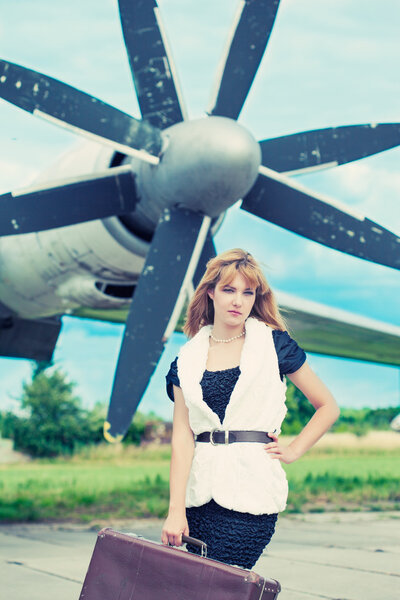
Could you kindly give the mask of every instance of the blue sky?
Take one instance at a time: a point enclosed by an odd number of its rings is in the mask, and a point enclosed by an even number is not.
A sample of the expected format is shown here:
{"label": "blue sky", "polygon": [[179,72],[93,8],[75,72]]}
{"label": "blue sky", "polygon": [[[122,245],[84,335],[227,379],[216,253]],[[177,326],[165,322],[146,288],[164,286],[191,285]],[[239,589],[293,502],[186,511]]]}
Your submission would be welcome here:
{"label": "blue sky", "polygon": [[[398,76],[400,4],[397,0],[375,0],[367,3],[360,0],[282,0],[267,51],[239,120],[258,140],[303,130],[356,123],[400,121],[400,81]],[[70,0],[67,4],[46,0],[2,0],[0,20],[0,57],[43,72],[84,90],[134,115],[139,116],[121,33],[116,0]],[[395,271],[346,256],[308,241],[242,212],[235,207],[228,214],[216,238],[217,250],[240,246],[252,252],[263,264],[272,287],[309,299],[398,325],[399,276]],[[160,0],[159,5],[190,118],[201,117],[208,106],[218,65],[238,4],[234,1]],[[399,232],[400,150],[396,149],[350,165],[299,178],[302,184],[340,200],[394,231]],[[21,187],[77,143],[77,138],[4,103],[0,103],[0,192]],[[56,353],[57,362],[77,384],[77,391],[88,405],[109,397],[123,327],[66,318]],[[330,387],[341,405],[373,406],[399,404],[399,371],[392,368],[310,355],[310,364]],[[0,407],[13,405],[12,398],[18,396],[23,379],[29,377],[30,366],[27,361],[0,359]],[[166,416],[170,416],[170,407],[164,393],[162,379],[168,361],[175,356],[178,340],[174,338],[170,343],[142,403],[142,410],[154,408]]]}

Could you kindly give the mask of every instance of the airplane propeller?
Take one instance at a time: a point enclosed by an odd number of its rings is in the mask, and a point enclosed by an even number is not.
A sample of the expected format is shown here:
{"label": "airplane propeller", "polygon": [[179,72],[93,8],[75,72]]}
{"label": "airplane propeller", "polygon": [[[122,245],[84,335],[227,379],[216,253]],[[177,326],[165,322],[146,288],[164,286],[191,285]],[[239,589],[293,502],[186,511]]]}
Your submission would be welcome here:
{"label": "airplane propeller", "polygon": [[[137,287],[135,291],[129,312],[118,362],[112,395],[112,400],[104,430],[107,441],[118,441],[122,438],[129,424],[162,352],[165,340],[163,338],[170,319],[174,319],[174,311],[181,289],[183,299],[186,286],[191,282],[209,229],[210,219],[186,210],[175,209],[171,210],[166,209],[161,216]],[[132,361],[132,357],[138,358],[140,354],[140,371]],[[180,312],[175,317],[175,325]]]}
{"label": "airplane propeller", "polygon": [[[339,202],[309,191],[298,183],[265,167],[261,167],[257,182],[243,200],[241,208],[270,222],[327,246],[351,255],[393,268],[400,269],[400,237]],[[280,201],[270,201],[276,198]]]}
{"label": "airplane propeller", "polygon": [[144,121],[140,121],[88,94],[48,76],[7,61],[0,60],[0,97],[22,109],[31,113],[36,116],[91,139],[95,139],[103,143],[111,145],[116,150],[129,155],[138,156],[154,164],[158,163],[158,159],[162,146],[161,132]]}
{"label": "airplane propeller", "polygon": [[267,45],[276,17],[280,0],[247,0],[240,3],[237,26],[233,30],[234,34],[232,38],[218,85],[215,103],[209,111],[209,115],[229,117],[236,120],[240,113],[257,71]]}
{"label": "airplane propeller", "polygon": [[155,126],[163,129],[186,119],[183,101],[177,82],[177,78],[172,61],[168,56],[166,44],[166,40],[162,34],[162,23],[155,0],[139,1],[119,0],[119,7],[122,30],[138,101],[143,119]]}
{"label": "airplane propeller", "polygon": [[288,174],[304,173],[309,171],[341,165],[375,154],[394,147],[400,144],[400,123],[369,124],[337,127],[303,132],[271,139],[263,140],[259,142],[261,149],[263,165],[276,171]]}
{"label": "airplane propeller", "polygon": [[112,216],[130,214],[134,209],[137,201],[134,175],[129,165],[111,168],[90,178],[85,175],[80,182],[76,179],[60,181],[57,187],[53,181],[51,186],[41,186],[26,188],[21,191],[16,191],[0,196],[0,236],[29,233],[46,230]]}
{"label": "airplane propeller", "polygon": [[[173,328],[189,289],[198,283],[208,259],[215,255],[211,224],[212,211],[207,212],[193,191],[192,205],[180,197],[168,196],[172,176],[167,169],[173,155],[174,128],[190,126],[155,0],[119,0],[121,24],[129,62],[143,120],[138,120],[86,93],[50,77],[4,60],[0,60],[0,97],[29,112],[72,131],[111,146],[125,157],[125,165],[100,174],[1,196],[0,207],[3,217],[0,234],[7,235],[41,230],[114,215],[129,215],[129,219],[136,219],[135,209],[140,202],[142,212],[147,210],[143,195],[152,199],[151,212],[157,210],[158,224],[154,229],[144,268],[134,291],[118,362],[104,436],[110,441],[120,440],[125,433],[163,349],[164,339]],[[391,232],[342,205],[304,188],[280,173],[296,174],[346,163],[394,147],[400,143],[400,123],[356,125],[308,131],[260,141],[261,164],[248,193],[238,194],[224,200],[228,207],[243,197],[242,209],[324,245],[361,258],[399,269],[400,240]],[[214,100],[208,113],[215,124],[222,116],[234,121],[238,118],[268,44],[279,6],[279,0],[244,0],[234,25]],[[254,147],[249,142],[243,151],[244,171],[255,168]],[[146,168],[137,167],[128,157],[139,158],[147,164]],[[153,180],[166,182],[162,190],[149,184]],[[194,151],[190,142],[183,144],[185,155]],[[192,178],[187,175],[187,197],[191,195]],[[247,148],[253,148],[253,158],[246,157]],[[227,149],[231,141],[229,134],[225,142]],[[215,176],[216,165],[208,171]]]}

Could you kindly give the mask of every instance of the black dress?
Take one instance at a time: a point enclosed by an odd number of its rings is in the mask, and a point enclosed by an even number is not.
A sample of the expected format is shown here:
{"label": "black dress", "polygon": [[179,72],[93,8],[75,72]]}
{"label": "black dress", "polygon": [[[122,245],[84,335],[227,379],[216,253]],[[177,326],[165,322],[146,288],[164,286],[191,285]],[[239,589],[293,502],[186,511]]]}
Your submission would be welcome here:
{"label": "black dress", "polygon": [[[257,515],[231,510],[217,504],[213,499],[208,502],[202,506],[186,508],[186,512],[191,536],[201,539],[207,544],[209,557],[222,562],[251,569],[257,561],[265,547],[269,542],[274,532],[277,518],[277,513]],[[217,414],[222,424],[229,400],[240,374],[240,366],[218,371],[211,371],[205,370],[200,384],[203,392],[203,400]],[[286,332],[274,330],[273,337],[278,358],[280,373],[282,379],[284,374],[293,373],[304,363],[306,357],[304,352]],[[173,385],[179,386],[179,380],[177,372],[177,358],[172,363],[166,378],[168,395],[173,400]],[[188,550],[194,553],[201,552],[197,547],[188,545]]]}

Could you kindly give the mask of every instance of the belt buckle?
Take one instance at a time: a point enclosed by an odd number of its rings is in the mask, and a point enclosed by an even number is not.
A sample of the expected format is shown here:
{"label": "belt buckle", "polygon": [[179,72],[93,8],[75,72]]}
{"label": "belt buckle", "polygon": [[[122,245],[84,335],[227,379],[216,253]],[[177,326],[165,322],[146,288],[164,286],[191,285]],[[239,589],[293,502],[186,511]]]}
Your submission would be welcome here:
{"label": "belt buckle", "polygon": [[218,442],[214,441],[214,433],[218,432],[223,431],[225,435],[223,444],[224,443],[225,445],[229,444],[229,430],[221,430],[217,428],[213,428],[210,432],[210,441],[211,445],[215,446],[218,445]]}
{"label": "belt buckle", "polygon": [[220,430],[217,428],[212,428],[210,432],[210,442],[213,446],[217,445],[217,442],[215,442],[213,437],[215,432],[217,432]]}

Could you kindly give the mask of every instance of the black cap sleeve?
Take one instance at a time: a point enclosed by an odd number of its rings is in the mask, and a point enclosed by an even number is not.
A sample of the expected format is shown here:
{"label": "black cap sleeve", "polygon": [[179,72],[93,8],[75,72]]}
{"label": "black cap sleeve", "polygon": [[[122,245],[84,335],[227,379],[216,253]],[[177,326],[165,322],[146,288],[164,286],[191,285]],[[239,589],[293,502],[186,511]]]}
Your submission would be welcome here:
{"label": "black cap sleeve", "polygon": [[277,354],[281,379],[283,379],[284,375],[293,373],[299,369],[303,365],[306,360],[306,355],[304,351],[286,331],[273,330],[273,337]]}
{"label": "black cap sleeve", "polygon": [[170,368],[166,376],[166,390],[169,397],[174,402],[173,385],[180,387],[180,383],[177,370],[177,356],[174,361],[171,363]]}

